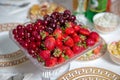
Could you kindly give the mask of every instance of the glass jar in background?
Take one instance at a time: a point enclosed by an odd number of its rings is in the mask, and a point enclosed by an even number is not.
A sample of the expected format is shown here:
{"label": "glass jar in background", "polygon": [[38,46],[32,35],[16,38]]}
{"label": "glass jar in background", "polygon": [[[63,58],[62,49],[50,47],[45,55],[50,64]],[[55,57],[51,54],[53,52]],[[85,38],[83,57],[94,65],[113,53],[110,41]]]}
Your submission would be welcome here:
{"label": "glass jar in background", "polygon": [[120,16],[120,0],[112,0],[111,3],[110,12],[111,12],[119,16]]}
{"label": "glass jar in background", "polygon": [[88,5],[87,11],[85,13],[86,18],[90,21],[93,22],[93,16],[98,13],[103,12],[109,11],[110,9],[110,4],[111,0],[89,0]]}
{"label": "glass jar in background", "polygon": [[85,13],[87,9],[88,3],[89,0],[72,0],[73,6],[73,12],[75,15],[80,14],[84,14]]}
{"label": "glass jar in background", "polygon": [[79,1],[77,0],[73,0],[72,4],[73,2],[73,11],[76,11],[77,10]]}

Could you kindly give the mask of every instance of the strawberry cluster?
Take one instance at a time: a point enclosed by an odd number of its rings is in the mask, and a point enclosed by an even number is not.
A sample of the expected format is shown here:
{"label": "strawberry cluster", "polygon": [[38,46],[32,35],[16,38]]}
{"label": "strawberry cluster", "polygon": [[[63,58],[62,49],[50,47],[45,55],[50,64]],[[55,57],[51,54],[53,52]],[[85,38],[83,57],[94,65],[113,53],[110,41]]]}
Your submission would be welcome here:
{"label": "strawberry cluster", "polygon": [[[65,13],[61,13],[55,12],[51,15],[46,15],[43,20],[39,19],[35,21],[37,22],[30,23],[26,25],[19,25],[13,30],[13,34],[16,41],[24,48],[28,51],[29,55],[30,55],[34,58],[38,60],[38,62],[42,63],[47,67],[51,67],[56,65],[62,63],[78,54],[81,54],[81,52],[87,49],[87,48],[92,46],[99,41],[99,35],[95,32],[90,31],[89,29],[84,27],[80,24],[78,24],[74,21],[76,20],[75,16],[71,15],[70,11],[68,10],[67,10],[63,12]],[[54,24],[56,25],[53,25]]]}

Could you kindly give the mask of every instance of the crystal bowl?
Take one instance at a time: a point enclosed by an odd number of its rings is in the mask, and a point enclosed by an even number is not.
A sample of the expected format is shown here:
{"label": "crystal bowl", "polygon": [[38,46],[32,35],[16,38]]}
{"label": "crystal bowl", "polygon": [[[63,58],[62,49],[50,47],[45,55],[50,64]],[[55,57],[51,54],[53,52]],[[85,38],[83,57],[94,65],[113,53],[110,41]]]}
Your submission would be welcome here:
{"label": "crystal bowl", "polygon": [[112,13],[108,12],[104,12],[96,14],[93,18],[94,26],[96,30],[102,33],[109,33],[114,31],[117,30],[117,29],[119,26],[120,21],[120,17]]}
{"label": "crystal bowl", "polygon": [[34,58],[30,55],[29,55],[28,51],[24,48],[14,39],[12,31],[13,30],[9,31],[9,36],[18,46],[25,54],[31,61],[37,68],[38,66],[38,68],[41,72],[42,77],[45,79],[47,79],[55,75],[56,73],[56,75],[59,74],[60,76],[60,74],[65,72],[69,70],[70,66],[70,64],[69,66],[70,62],[78,58],[82,55],[93,49],[101,44],[102,44],[103,40],[100,36],[100,39],[99,40],[94,46],[90,47],[89,47],[85,50],[79,54],[74,56],[74,57],[71,58],[60,64],[56,65],[52,67],[46,67],[41,63],[40,63]]}
{"label": "crystal bowl", "polygon": [[[119,48],[117,42],[118,44],[118,41],[114,42],[116,41],[109,43],[107,48],[111,59],[112,59],[112,61],[120,65],[120,53]],[[120,45],[120,40],[119,43]]]}

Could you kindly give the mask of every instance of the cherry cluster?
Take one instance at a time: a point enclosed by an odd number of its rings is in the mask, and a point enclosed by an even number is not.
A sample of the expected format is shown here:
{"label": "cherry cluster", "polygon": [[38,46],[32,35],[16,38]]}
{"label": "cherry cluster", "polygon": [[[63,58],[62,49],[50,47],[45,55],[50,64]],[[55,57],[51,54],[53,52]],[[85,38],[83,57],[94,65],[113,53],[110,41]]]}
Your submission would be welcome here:
{"label": "cherry cluster", "polygon": [[71,22],[75,23],[76,18],[73,14],[72,16],[71,13],[69,10],[65,10],[64,13],[54,12],[50,15],[45,15],[44,18],[44,22],[46,27],[47,25],[46,31],[50,33],[51,33],[57,28],[59,28],[65,26],[66,21],[67,22]]}

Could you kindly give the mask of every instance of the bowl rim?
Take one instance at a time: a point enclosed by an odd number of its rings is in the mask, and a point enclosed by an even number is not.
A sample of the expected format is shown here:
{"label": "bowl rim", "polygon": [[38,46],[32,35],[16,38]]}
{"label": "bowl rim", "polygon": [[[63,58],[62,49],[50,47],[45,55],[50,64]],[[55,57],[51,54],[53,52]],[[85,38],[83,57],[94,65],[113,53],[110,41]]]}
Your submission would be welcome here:
{"label": "bowl rim", "polygon": [[119,18],[120,20],[120,17],[117,15],[111,12],[101,12],[96,14],[95,14],[93,18],[93,23],[95,23],[95,19],[96,19],[104,15],[105,14],[111,14]]}

